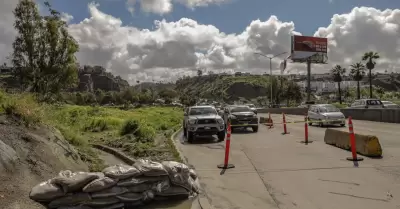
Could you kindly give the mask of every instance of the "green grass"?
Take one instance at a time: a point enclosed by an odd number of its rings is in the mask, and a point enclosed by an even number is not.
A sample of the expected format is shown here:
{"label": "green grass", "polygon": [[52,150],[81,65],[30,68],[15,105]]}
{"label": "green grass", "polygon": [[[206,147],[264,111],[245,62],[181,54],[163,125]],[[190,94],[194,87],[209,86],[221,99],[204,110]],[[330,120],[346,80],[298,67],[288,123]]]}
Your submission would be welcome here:
{"label": "green grass", "polygon": [[134,157],[151,157],[162,160],[162,156],[172,155],[176,161],[177,153],[169,139],[172,133],[180,126],[183,115],[181,109],[170,107],[149,107],[126,110],[115,108],[95,106],[57,105],[41,104],[37,103],[34,97],[30,94],[10,95],[0,91],[0,113],[4,113],[19,119],[25,125],[30,126],[41,123],[47,124],[60,130],[68,142],[76,147],[80,152],[81,158],[90,163],[91,170],[96,171],[102,168],[101,162],[94,151],[90,148],[90,143],[98,143],[107,145],[121,150]]}

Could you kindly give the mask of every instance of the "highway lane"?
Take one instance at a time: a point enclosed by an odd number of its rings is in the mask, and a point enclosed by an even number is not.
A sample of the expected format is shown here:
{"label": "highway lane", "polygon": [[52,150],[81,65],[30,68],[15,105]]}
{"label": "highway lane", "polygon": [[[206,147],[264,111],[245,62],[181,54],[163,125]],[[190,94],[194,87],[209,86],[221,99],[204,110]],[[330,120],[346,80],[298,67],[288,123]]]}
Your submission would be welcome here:
{"label": "highway lane", "polygon": [[[392,162],[400,162],[400,125],[392,123],[382,123],[370,121],[353,120],[354,133],[357,133],[377,136],[383,148],[384,159],[385,163],[389,161]],[[320,127],[313,125],[309,127],[309,138],[315,141],[322,141],[323,143],[326,128],[333,128],[348,132],[348,127],[333,126],[325,127]],[[304,138],[304,123],[297,123],[293,124],[287,124],[287,128],[291,135],[295,137],[300,137]],[[293,121],[303,121],[305,116],[290,115],[286,115],[286,119],[288,122]],[[282,115],[271,115],[275,123],[282,122]],[[280,124],[276,124],[276,128],[283,130],[283,126]],[[268,117],[268,114],[259,114],[260,117]]]}
{"label": "highway lane", "polygon": [[[215,166],[223,161],[224,151],[224,143],[219,143],[211,139],[198,140],[195,144],[188,144],[181,135],[176,139],[179,148],[188,160],[196,169],[212,203],[217,208],[225,209],[238,208],[323,209],[334,209],[338,208],[349,209],[361,208],[366,209],[386,208],[391,209],[400,208],[400,164],[399,155],[395,153],[399,146],[393,135],[387,129],[398,131],[394,128],[395,124],[382,124],[364,121],[354,121],[355,130],[376,131],[383,142],[385,155],[383,159],[374,159],[366,158],[356,167],[351,162],[344,159],[352,154],[347,151],[323,143],[324,128],[310,127],[310,139],[315,141],[307,145],[300,143],[304,135],[304,124],[288,125],[289,135],[281,135],[282,127],[278,125],[271,129],[261,125],[258,133],[236,131],[232,134],[230,163],[235,164],[236,168],[226,171],[225,175],[220,175],[220,171]],[[302,116],[287,116],[288,120],[302,120]],[[279,115],[272,115],[275,122],[281,120]]]}

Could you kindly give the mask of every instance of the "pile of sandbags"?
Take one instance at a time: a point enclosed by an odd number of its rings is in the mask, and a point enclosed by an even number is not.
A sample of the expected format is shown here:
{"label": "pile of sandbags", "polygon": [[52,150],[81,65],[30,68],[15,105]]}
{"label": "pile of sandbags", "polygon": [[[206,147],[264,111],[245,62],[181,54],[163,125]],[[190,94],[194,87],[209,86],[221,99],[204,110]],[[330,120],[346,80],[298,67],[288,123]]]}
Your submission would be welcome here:
{"label": "pile of sandbags", "polygon": [[31,199],[38,202],[51,209],[107,209],[134,208],[153,200],[164,200],[172,198],[188,198],[192,196],[196,196],[199,192],[199,186],[197,176],[194,170],[190,169],[184,164],[172,161],[165,161],[161,163],[145,160],[138,160],[133,166],[123,165],[117,165],[105,168],[102,172],[81,172],[61,171],[58,176],[47,181],[39,184],[32,188],[30,195]]}

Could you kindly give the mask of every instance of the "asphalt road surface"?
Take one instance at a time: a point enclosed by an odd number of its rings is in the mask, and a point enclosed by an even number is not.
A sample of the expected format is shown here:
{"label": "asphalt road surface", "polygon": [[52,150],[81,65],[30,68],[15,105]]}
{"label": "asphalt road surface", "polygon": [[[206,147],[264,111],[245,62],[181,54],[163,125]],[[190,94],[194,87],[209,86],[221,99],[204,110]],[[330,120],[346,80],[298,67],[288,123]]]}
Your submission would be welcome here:
{"label": "asphalt road surface", "polygon": [[[374,209],[379,208],[400,209],[400,126],[396,124],[388,124],[364,121],[353,121],[355,132],[366,134],[374,134],[379,138],[383,148],[384,155],[383,159],[371,159],[366,157],[357,165],[344,159],[351,156],[350,152],[328,145],[323,142],[325,128],[315,127],[309,127],[309,139],[314,142],[307,145],[300,143],[304,138],[304,124],[291,124],[287,127],[290,134],[282,135],[283,127],[277,124],[271,129],[261,124],[258,134],[250,131],[236,131],[232,134],[230,160],[236,167],[225,171],[216,168],[217,165],[223,163],[225,142],[216,143],[215,138],[200,138],[193,144],[188,144],[180,133],[176,138],[179,148],[190,164],[194,166],[199,175],[203,187],[210,202],[215,208],[228,209],[236,208],[251,209],[255,208],[303,209]],[[287,121],[300,120],[305,120],[300,116],[287,116]],[[281,121],[281,115],[272,115],[274,122]],[[347,131],[347,127],[343,128],[337,127]]]}

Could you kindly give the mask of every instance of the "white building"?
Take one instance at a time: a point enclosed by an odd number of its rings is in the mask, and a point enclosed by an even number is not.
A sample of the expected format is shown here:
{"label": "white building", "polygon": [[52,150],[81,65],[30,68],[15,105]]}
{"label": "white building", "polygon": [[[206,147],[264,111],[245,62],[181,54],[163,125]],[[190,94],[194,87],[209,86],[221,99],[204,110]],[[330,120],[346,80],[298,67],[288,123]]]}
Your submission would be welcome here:
{"label": "white building", "polygon": [[[321,92],[334,92],[338,89],[338,85],[337,82],[333,82],[315,81],[311,81],[311,89],[312,91]],[[348,88],[352,88],[357,86],[357,82],[355,81],[342,81],[341,84],[341,89]],[[296,83],[302,88],[306,89],[307,85],[307,81],[301,81]]]}

